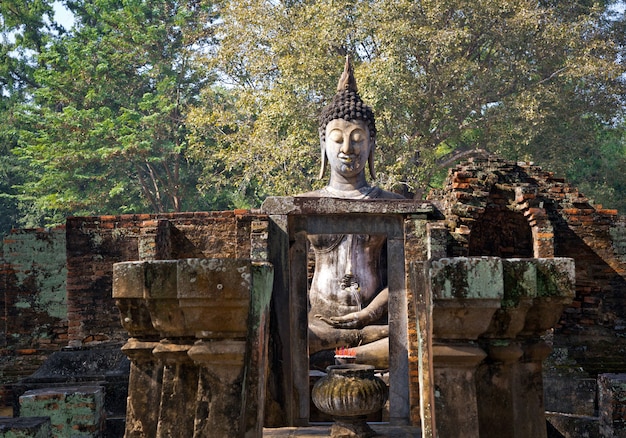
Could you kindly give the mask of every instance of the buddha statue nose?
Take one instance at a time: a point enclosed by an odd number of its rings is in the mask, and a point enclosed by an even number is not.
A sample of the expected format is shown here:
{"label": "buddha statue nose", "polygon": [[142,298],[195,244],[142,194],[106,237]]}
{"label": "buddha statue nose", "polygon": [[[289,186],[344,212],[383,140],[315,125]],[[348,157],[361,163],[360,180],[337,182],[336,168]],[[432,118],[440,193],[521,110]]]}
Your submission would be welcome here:
{"label": "buddha statue nose", "polygon": [[349,137],[344,137],[344,141],[342,143],[340,150],[340,152],[347,155],[351,154],[353,150],[353,146],[351,141]]}
{"label": "buddha statue nose", "polygon": [[348,136],[345,137],[341,147],[340,150],[343,154],[350,155],[358,155],[359,151],[358,142],[350,138],[349,134]]}

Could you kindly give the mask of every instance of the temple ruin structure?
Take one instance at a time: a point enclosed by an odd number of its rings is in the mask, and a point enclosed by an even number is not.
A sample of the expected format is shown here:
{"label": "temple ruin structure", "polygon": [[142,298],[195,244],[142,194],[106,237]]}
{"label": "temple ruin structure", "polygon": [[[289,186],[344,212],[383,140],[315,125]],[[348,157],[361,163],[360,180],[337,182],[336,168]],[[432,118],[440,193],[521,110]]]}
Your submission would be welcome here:
{"label": "temple ruin structure", "polygon": [[[431,193],[426,201],[384,199],[365,201],[345,199],[296,197],[268,198],[260,210],[69,218],[64,230],[36,231],[54,253],[65,247],[63,261],[43,257],[33,264],[20,250],[32,235],[22,230],[4,239],[0,293],[4,309],[2,374],[33,357],[41,363],[46,355],[110,348],[127,356],[130,367],[125,422],[120,433],[128,437],[261,436],[284,426],[307,427],[314,422],[310,398],[311,383],[307,350],[308,233],[385,235],[389,292],[389,401],[380,421],[414,427],[425,436],[503,437],[622,436],[626,431],[624,393],[626,366],[626,221],[615,212],[592,203],[567,182],[532,164],[510,162],[495,157],[470,160],[451,169],[443,189]],[[3,403],[19,415],[20,401],[34,419],[39,390],[68,400],[68,388],[106,404],[104,387],[114,379],[107,373],[82,387],[77,379],[67,384],[28,386],[35,365],[23,375],[3,380]],[[66,301],[41,295],[55,304],[54,312],[36,302],[48,264],[51,270],[66,269]],[[107,436],[104,419],[97,434]],[[42,321],[37,332],[32,331],[33,320]],[[23,424],[25,417],[2,420]]]}

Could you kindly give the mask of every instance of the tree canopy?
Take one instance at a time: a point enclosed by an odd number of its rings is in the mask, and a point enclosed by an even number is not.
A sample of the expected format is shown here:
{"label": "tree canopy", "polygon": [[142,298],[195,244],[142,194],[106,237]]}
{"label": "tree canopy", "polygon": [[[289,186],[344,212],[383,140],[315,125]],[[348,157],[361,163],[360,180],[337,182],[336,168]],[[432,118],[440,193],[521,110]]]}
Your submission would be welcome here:
{"label": "tree canopy", "polygon": [[[263,195],[270,190],[283,194],[310,188],[317,155],[316,114],[332,96],[347,53],[355,59],[357,80],[362,96],[375,110],[379,132],[377,157],[379,184],[406,193],[423,193],[440,178],[442,167],[479,149],[498,153],[515,160],[533,160],[565,175],[586,150],[596,149],[602,128],[614,129],[615,121],[622,119],[624,88],[623,67],[620,63],[624,39],[604,4],[587,2],[485,1],[446,0],[442,1],[371,0],[343,2],[324,1],[226,2],[221,10],[220,45],[214,63],[237,105],[236,112],[217,104],[212,96],[205,99],[206,105],[193,112],[190,119],[195,130],[218,139],[214,151],[200,144],[195,150],[222,164],[221,169],[250,175],[245,183]],[[220,177],[212,174],[209,183],[219,184]]]}
{"label": "tree canopy", "polygon": [[449,0],[254,1],[248,0],[63,0],[63,4],[75,14],[75,24],[67,32],[55,22],[51,0],[7,1],[0,3],[2,31],[0,73],[2,117],[0,175],[0,208],[6,212],[0,227],[60,224],[66,215],[255,207],[267,196],[294,194],[320,186],[317,117],[322,107],[332,98],[346,55],[352,56],[361,97],[373,108],[377,118],[376,184],[417,198],[442,182],[446,167],[461,158],[490,151],[516,161],[532,161],[569,179],[597,201],[626,211],[626,157],[624,125],[626,22],[623,12],[611,1]]}
{"label": "tree canopy", "polygon": [[16,128],[19,138],[15,153],[28,167],[28,177],[19,185],[19,199],[31,208],[25,215],[24,224],[64,222],[64,216],[145,211],[161,212],[210,207],[197,199],[195,184],[201,169],[185,153],[187,146],[186,114],[190,106],[196,103],[201,89],[211,82],[212,75],[200,61],[213,44],[214,9],[209,2],[193,1],[94,0],[66,2],[66,6],[73,11],[77,23],[70,32],[48,37],[48,42],[36,52],[37,65],[33,73],[35,85],[17,113]]}

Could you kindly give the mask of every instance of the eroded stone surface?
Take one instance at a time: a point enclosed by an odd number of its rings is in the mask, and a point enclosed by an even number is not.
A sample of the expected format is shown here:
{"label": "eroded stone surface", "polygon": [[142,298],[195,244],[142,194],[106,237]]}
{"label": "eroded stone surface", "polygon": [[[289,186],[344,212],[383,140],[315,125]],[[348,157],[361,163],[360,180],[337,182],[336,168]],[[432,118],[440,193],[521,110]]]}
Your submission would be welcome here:
{"label": "eroded stone surface", "polygon": [[50,417],[52,436],[57,437],[101,437],[104,431],[104,424],[106,416],[104,408],[104,389],[99,386],[78,386],[74,387],[51,388],[28,391],[20,397],[20,413],[22,417],[31,417],[46,416]]}
{"label": "eroded stone surface", "polygon": [[[272,267],[269,263],[232,259],[183,259],[167,261],[154,260],[137,263],[121,263],[115,267],[115,285],[120,287],[116,295],[121,311],[127,310],[129,300],[134,305],[143,301],[149,311],[151,323],[158,335],[147,330],[135,330],[137,337],[129,339],[123,350],[132,361],[126,431],[127,436],[139,438],[162,438],[200,436],[227,438],[235,436],[260,436],[263,419],[269,312],[273,273]],[[144,292],[142,301],[139,296],[132,288],[139,288]]]}

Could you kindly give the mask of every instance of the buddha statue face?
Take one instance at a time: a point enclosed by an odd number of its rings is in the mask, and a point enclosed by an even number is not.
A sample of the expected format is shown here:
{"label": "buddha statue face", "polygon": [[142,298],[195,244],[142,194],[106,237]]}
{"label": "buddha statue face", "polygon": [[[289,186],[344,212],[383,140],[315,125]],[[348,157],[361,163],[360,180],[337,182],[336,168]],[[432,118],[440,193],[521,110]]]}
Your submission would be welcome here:
{"label": "buddha statue face", "polygon": [[322,160],[319,178],[323,178],[327,161],[335,175],[350,178],[361,174],[365,177],[365,163],[368,162],[371,177],[375,179],[373,164],[373,156],[376,131],[374,115],[372,109],[361,100],[357,88],[350,59],[346,56],[346,62],[337,87],[337,92],[333,98],[331,103],[322,110],[319,130]]}
{"label": "buddha statue face", "polygon": [[369,128],[365,122],[360,120],[347,121],[343,119],[334,119],[329,122],[325,129],[325,153],[332,171],[333,172],[346,178],[352,178],[363,172],[369,159],[373,146]]}

